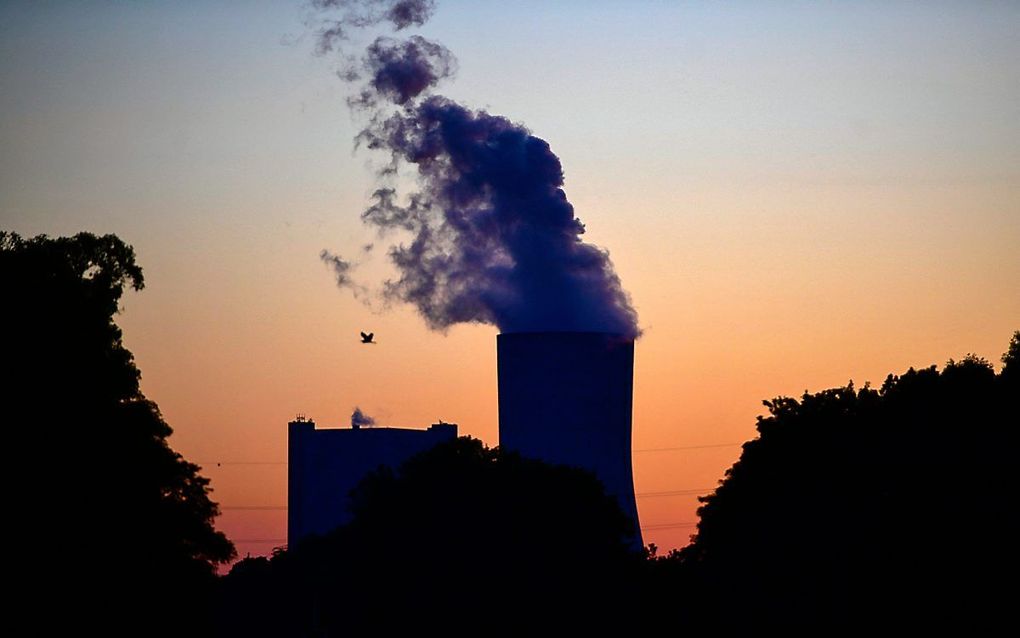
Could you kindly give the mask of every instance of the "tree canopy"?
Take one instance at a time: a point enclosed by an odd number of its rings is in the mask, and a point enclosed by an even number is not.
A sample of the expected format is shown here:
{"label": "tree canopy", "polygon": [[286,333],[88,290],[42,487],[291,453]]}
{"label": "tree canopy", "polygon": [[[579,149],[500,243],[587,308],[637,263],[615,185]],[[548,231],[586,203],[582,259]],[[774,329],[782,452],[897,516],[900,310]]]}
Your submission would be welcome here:
{"label": "tree canopy", "polygon": [[212,524],[219,510],[210,497],[209,481],[166,442],[172,432],[157,408],[139,389],[140,374],[114,320],[124,288],[143,289],[144,279],[132,248],[115,236],[80,233],[72,237],[27,239],[4,231],[0,235],[0,288],[5,302],[1,320],[5,368],[3,408],[14,457],[7,467],[10,484],[19,486],[14,497],[22,536],[20,560],[26,603],[65,609],[65,616],[39,615],[46,622],[66,621],[79,628],[125,629],[130,618],[163,619],[149,634],[196,622],[205,612],[217,565],[234,557],[233,545]]}
{"label": "tree canopy", "polygon": [[[1015,378],[1020,332],[1014,335],[999,375],[986,360],[972,355],[946,365],[890,375],[879,389],[846,386],[795,398],[781,397],[765,402],[769,415],[758,418],[758,438],[745,444],[740,459],[727,472],[714,494],[703,498],[696,540],[677,556],[689,577],[697,574],[702,602],[722,623],[747,627],[808,625],[834,627],[891,623],[934,626],[951,622],[973,626],[1004,619],[1015,591],[1007,586],[1020,566],[1017,451],[1020,440],[1020,405]],[[733,607],[742,609],[740,616],[725,613]]]}

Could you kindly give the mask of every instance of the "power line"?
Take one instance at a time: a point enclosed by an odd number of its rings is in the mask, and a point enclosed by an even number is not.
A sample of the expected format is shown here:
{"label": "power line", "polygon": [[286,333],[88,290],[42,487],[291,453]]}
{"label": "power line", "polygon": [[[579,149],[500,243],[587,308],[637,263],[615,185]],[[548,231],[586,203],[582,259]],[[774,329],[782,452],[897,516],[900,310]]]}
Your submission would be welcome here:
{"label": "power line", "polygon": [[667,491],[655,492],[636,493],[634,497],[641,498],[648,498],[674,496],[687,495],[698,495],[705,494],[714,490],[716,488],[700,488],[696,489],[688,489]]}
{"label": "power line", "polygon": [[[654,492],[636,493],[635,498],[649,498],[690,495],[700,495],[710,492],[716,488],[698,488],[694,489],[688,489]],[[284,511],[288,509],[288,505],[240,505],[238,506],[220,506],[219,510],[228,511]]]}
{"label": "power line", "polygon": [[266,506],[259,506],[221,506],[219,510],[244,511],[270,511],[287,510],[289,506],[281,505],[276,506],[272,505]]}
{"label": "power line", "polygon": [[695,527],[699,524],[695,522],[678,522],[676,523],[669,523],[650,525],[641,527],[641,531],[655,531],[668,529],[692,527]]}
{"label": "power line", "polygon": [[[640,527],[641,531],[657,531],[669,529],[692,527],[696,527],[698,523],[694,522],[675,522],[671,523],[654,524]],[[270,543],[286,543],[287,538],[270,538],[266,539],[231,539],[235,543],[247,543],[251,544]]]}
{"label": "power line", "polygon": [[642,452],[654,452],[677,451],[705,449],[720,448],[743,446],[743,443],[722,443],[718,444],[713,444],[673,447],[651,448],[634,449],[633,452],[637,453]]}
{"label": "power line", "polygon": [[220,462],[196,462],[196,464],[206,468],[213,466],[225,466],[229,465],[252,466],[284,466],[289,464],[285,461],[222,461]]}
{"label": "power line", "polygon": [[[681,451],[735,447],[742,446],[744,443],[721,443],[717,444],[712,444],[685,446],[650,448],[641,448],[632,450],[633,453],[662,452]],[[288,461],[223,461],[219,462],[197,462],[196,464],[204,467],[217,466],[275,466],[288,465]]]}

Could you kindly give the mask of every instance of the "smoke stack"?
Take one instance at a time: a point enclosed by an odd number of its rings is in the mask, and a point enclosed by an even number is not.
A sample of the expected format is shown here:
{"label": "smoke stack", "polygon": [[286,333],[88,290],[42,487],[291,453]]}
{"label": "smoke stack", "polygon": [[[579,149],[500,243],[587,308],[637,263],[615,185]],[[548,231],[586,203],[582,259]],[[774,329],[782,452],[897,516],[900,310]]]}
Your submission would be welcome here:
{"label": "smoke stack", "polygon": [[622,511],[634,521],[636,545],[642,546],[633,486],[631,444],[634,339],[630,337],[603,332],[523,332],[499,334],[497,338],[499,425],[500,446],[528,457],[590,470],[603,482],[608,493],[618,498]]}

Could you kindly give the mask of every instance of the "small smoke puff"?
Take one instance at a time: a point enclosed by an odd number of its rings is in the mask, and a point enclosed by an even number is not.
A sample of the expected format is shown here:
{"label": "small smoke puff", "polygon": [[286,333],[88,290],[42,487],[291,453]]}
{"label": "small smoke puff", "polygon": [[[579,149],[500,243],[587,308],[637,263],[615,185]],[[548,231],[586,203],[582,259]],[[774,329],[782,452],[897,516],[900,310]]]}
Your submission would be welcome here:
{"label": "small smoke puff", "polygon": [[344,41],[348,39],[349,30],[371,27],[388,21],[396,31],[412,26],[422,26],[435,11],[435,0],[312,0],[312,6],[319,11],[342,11],[340,18],[324,21],[324,25],[318,32],[317,53],[324,54],[333,51]]}
{"label": "small smoke puff", "polygon": [[320,259],[328,265],[333,271],[337,281],[337,285],[341,287],[348,287],[353,285],[353,281],[350,277],[350,272],[353,268],[352,263],[343,259],[338,255],[323,249],[320,253]]}
{"label": "small smoke puff", "polygon": [[336,254],[324,249],[320,253],[320,259],[333,271],[338,287],[342,288],[346,288],[352,291],[354,297],[367,305],[369,304],[368,295],[368,288],[355,282],[351,276],[351,272],[357,267],[357,264],[346,260]]}
{"label": "small smoke puff", "polygon": [[[418,36],[403,41],[382,37],[378,38],[368,47],[363,61],[364,73],[370,85],[351,101],[352,105],[367,107],[375,105],[380,98],[402,106],[433,87],[441,80],[454,74],[456,69],[456,58],[442,45]],[[349,74],[353,78],[361,73]]]}
{"label": "small smoke puff", "polygon": [[434,12],[435,8],[434,0],[399,0],[391,6],[386,15],[387,19],[392,23],[397,30],[401,30],[410,26],[423,26]]}
{"label": "small smoke puff", "polygon": [[401,206],[396,203],[397,195],[394,188],[385,187],[376,190],[372,196],[374,203],[361,214],[362,220],[382,231],[389,229],[399,228],[407,231],[416,232],[420,226],[420,221],[425,213],[424,208],[423,198],[417,195],[412,195],[409,206]]}
{"label": "small smoke puff", "polygon": [[365,427],[369,427],[375,424],[375,419],[363,413],[359,407],[355,407],[351,417],[351,424],[352,428]]}
{"label": "small smoke puff", "polygon": [[346,38],[346,30],[344,24],[339,21],[328,21],[320,30],[317,36],[316,53],[320,55],[324,55],[335,50],[338,43]]}

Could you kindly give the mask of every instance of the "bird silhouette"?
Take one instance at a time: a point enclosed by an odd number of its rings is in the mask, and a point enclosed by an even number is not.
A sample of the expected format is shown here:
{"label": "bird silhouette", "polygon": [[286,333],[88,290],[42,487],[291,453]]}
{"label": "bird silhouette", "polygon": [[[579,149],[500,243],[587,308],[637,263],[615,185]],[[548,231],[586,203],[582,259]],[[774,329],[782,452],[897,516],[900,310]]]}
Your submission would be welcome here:
{"label": "bird silhouette", "polygon": [[373,341],[374,333],[368,333],[362,332],[360,333],[363,344],[374,344],[377,343]]}

